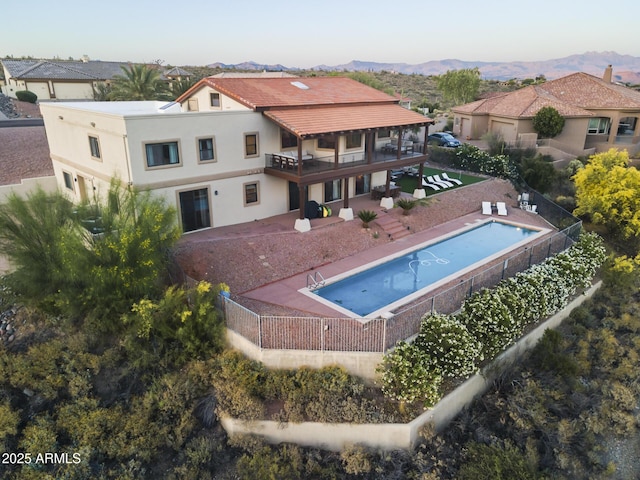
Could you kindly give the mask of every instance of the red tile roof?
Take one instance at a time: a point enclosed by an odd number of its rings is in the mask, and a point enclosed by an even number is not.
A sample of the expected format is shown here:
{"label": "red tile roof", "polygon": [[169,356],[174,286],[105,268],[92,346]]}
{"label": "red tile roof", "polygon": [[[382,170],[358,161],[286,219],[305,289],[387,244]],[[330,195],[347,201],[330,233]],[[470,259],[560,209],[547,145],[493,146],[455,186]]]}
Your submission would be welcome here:
{"label": "red tile roof", "polygon": [[453,108],[456,113],[481,114],[520,118],[532,118],[542,107],[549,106],[554,107],[563,117],[577,117],[594,116],[593,110],[602,109],[640,109],[640,92],[618,85],[604,81],[597,77],[584,73],[576,73],[538,85],[526,87],[516,91],[495,96]]}
{"label": "red tile roof", "polygon": [[375,104],[373,105],[343,106],[330,107],[326,106],[303,108],[267,110],[264,114],[282,127],[301,137],[318,135],[335,132],[342,132],[414,125],[422,125],[433,122],[433,120],[394,104]]}
{"label": "red tile roof", "polygon": [[255,110],[301,106],[337,105],[354,104],[387,103],[398,103],[397,99],[385,93],[348,78],[338,77],[273,78],[222,78],[206,77],[175,101],[182,102],[197,90],[206,86],[226,95]]}

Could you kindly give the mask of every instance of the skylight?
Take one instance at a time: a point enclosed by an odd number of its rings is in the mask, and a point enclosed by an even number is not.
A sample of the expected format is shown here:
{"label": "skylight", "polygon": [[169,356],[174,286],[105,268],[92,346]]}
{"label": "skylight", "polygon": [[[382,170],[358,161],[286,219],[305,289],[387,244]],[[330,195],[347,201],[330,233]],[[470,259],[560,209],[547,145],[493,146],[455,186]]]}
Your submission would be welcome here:
{"label": "skylight", "polygon": [[298,81],[294,81],[290,83],[292,84],[292,85],[300,89],[305,90],[311,88],[302,82]]}

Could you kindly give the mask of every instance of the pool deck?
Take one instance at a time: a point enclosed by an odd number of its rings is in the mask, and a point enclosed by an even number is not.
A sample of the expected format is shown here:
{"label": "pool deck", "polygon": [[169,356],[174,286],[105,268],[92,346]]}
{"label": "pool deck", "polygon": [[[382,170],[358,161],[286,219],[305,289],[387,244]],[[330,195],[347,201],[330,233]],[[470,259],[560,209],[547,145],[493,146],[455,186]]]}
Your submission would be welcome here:
{"label": "pool deck", "polygon": [[[182,237],[175,251],[176,262],[185,275],[193,279],[228,283],[233,299],[245,307],[261,315],[292,316],[353,317],[337,310],[300,291],[306,289],[308,274],[318,271],[327,279],[427,242],[446,236],[471,224],[492,218],[535,228],[552,228],[543,217],[517,208],[517,193],[508,181],[497,179],[487,179],[480,182],[441,192],[429,192],[428,202],[411,211],[409,216],[403,216],[401,209],[385,209],[368,194],[350,199],[349,205],[355,214],[363,209],[374,210],[379,216],[368,231],[363,229],[361,220],[344,221],[336,215],[311,220],[311,231],[303,233],[295,231],[293,227],[300,212],[295,211],[246,223],[219,227],[191,233]],[[506,201],[508,210],[508,216],[481,215],[481,201]],[[390,219],[405,226],[409,234],[405,236],[388,237],[379,219]],[[341,201],[330,205],[336,213],[341,207]],[[449,283],[438,290],[450,287]],[[467,276],[461,274],[457,281]]]}
{"label": "pool deck", "polygon": [[[322,266],[318,270],[324,278],[328,279],[387,257],[395,255],[400,252],[449,235],[464,228],[490,219],[499,220],[537,229],[550,227],[540,216],[521,210],[511,208],[508,216],[484,215],[479,212],[465,215],[423,231],[417,232],[392,242],[384,244]],[[306,271],[298,274],[243,293],[244,297],[268,303],[276,303],[294,310],[307,312],[312,315],[339,318],[348,316],[299,291],[307,286],[308,276],[314,272]]]}

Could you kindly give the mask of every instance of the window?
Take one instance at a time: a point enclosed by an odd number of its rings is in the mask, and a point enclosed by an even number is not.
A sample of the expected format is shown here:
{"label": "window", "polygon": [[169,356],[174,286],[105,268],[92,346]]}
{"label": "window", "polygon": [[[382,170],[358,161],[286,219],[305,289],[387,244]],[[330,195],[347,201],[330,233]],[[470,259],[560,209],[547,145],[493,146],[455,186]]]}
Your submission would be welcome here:
{"label": "window", "polygon": [[99,159],[101,158],[100,149],[98,138],[93,136],[89,136],[89,141],[91,156],[94,158]]}
{"label": "window", "polygon": [[218,93],[210,93],[210,105],[213,107],[219,108],[221,106],[220,101],[220,94]]}
{"label": "window", "polygon": [[65,187],[70,190],[72,191],[74,190],[73,179],[71,174],[63,171],[63,175]]}
{"label": "window", "polygon": [[155,167],[169,165],[176,165],[180,163],[178,148],[178,142],[167,142],[163,143],[146,144],[145,147],[147,162],[147,167]]}
{"label": "window", "polygon": [[244,202],[245,206],[259,203],[259,185],[256,181],[255,183],[250,183],[244,184]]}
{"label": "window", "polygon": [[336,180],[330,181],[325,182],[324,189],[325,190],[324,195],[325,202],[329,202],[335,200],[341,199],[341,178]]}
{"label": "window", "polygon": [[188,101],[187,105],[188,107],[188,111],[197,111],[199,110],[198,105],[198,99],[196,98],[189,98]]}
{"label": "window", "polygon": [[389,129],[380,129],[382,130],[378,130],[377,135],[378,139],[385,138],[390,138],[391,134],[391,130]]}
{"label": "window", "polygon": [[209,204],[208,188],[203,188],[195,190],[182,192],[179,193],[179,199],[183,232],[187,232],[210,227],[211,223]]}
{"label": "window", "polygon": [[318,138],[317,143],[318,149],[329,149],[334,150],[335,148],[335,141],[334,137],[320,137],[322,138]]}
{"label": "window", "polygon": [[289,148],[293,148],[298,146],[298,138],[290,132],[281,129],[281,150],[285,150]]}
{"label": "window", "polygon": [[360,175],[355,178],[355,183],[356,195],[360,195],[362,194],[369,193],[371,189],[371,174],[367,174],[363,175]]}
{"label": "window", "polygon": [[251,133],[249,134],[245,134],[245,157],[250,157],[258,155],[258,135],[255,133]]}
{"label": "window", "polygon": [[610,127],[610,118],[593,118],[589,120],[588,130],[588,134],[608,134]]}
{"label": "window", "polygon": [[346,135],[346,148],[349,149],[361,148],[362,144],[362,134],[358,133],[352,133]]}
{"label": "window", "polygon": [[201,138],[203,139],[198,139],[199,159],[201,162],[210,161],[215,161],[214,142],[213,138]]}

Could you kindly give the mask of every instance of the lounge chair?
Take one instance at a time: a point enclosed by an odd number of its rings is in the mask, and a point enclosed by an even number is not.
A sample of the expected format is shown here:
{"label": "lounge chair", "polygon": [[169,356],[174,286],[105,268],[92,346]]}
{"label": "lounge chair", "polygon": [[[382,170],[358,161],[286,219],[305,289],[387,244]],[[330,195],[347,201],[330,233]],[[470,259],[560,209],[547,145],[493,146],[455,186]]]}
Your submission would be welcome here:
{"label": "lounge chair", "polygon": [[492,211],[491,202],[485,201],[483,201],[482,204],[482,214],[485,215],[492,215]]}
{"label": "lounge chair", "polygon": [[448,181],[454,183],[458,185],[462,185],[463,183],[462,181],[458,179],[450,178],[447,173],[448,172],[442,172],[442,179],[446,181]]}
{"label": "lounge chair", "polygon": [[441,179],[439,175],[434,175],[433,177],[436,182],[447,184],[448,188],[450,188],[454,186],[454,183],[446,181],[442,179]]}
{"label": "lounge chair", "polygon": [[439,186],[444,189],[448,188],[449,187],[453,185],[447,182],[443,182],[442,180],[439,181],[435,180],[433,176],[428,176],[427,179],[428,182]]}
{"label": "lounge chair", "polygon": [[433,183],[427,182],[423,177],[422,181],[422,185],[430,188],[437,191],[441,189],[441,187]]}
{"label": "lounge chair", "polygon": [[505,202],[496,202],[496,206],[498,215],[501,216],[505,216],[507,215],[507,211],[506,204]]}

